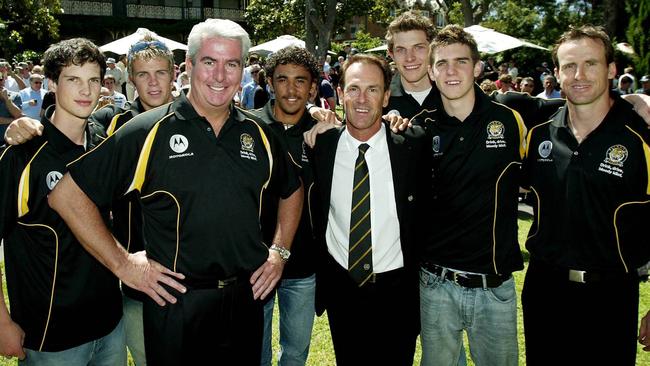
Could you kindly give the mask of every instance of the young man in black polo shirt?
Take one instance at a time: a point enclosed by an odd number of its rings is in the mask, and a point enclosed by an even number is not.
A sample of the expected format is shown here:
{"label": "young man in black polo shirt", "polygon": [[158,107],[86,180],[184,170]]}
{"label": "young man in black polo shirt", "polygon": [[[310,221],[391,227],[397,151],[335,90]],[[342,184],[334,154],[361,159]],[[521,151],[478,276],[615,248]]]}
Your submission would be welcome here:
{"label": "young man in black polo shirt", "polygon": [[518,113],[489,99],[474,82],[482,70],[477,45],[473,38],[458,25],[444,27],[434,38],[430,49],[431,73],[440,95],[439,105],[445,107],[424,125],[432,139],[433,167],[433,201],[427,221],[432,224],[421,247],[420,297],[422,353],[422,365],[454,365],[463,356],[463,329],[468,335],[472,359],[479,365],[516,365],[518,361],[515,287],[512,272],[524,268],[517,240],[517,200],[520,167],[523,156],[526,129]]}
{"label": "young man in black polo shirt", "polygon": [[[144,325],[147,362],[154,365],[207,364],[259,364],[263,321],[263,298],[269,294],[281,276],[284,265],[280,247],[290,245],[299,221],[302,199],[300,182],[279,140],[265,125],[258,124],[232,105],[232,101],[241,81],[243,61],[250,45],[248,34],[237,24],[228,20],[210,19],[194,26],[188,38],[187,68],[191,76],[191,90],[172,103],[138,115],[97,148],[69,166],[69,171],[49,197],[49,202],[69,224],[83,245],[87,247],[129,286],[146,292],[154,301],[146,299],[144,303]],[[143,209],[145,245],[148,267],[124,250],[97,219],[97,206],[104,206],[130,192],[137,192]],[[268,189],[281,197],[278,212],[278,233],[273,249],[264,245],[259,225],[259,215],[262,193]],[[175,280],[177,271],[185,275],[182,286]],[[172,302],[163,307],[155,303]]]}
{"label": "young man in black polo shirt", "polygon": [[56,91],[56,107],[48,109],[42,121],[44,128],[43,135],[21,146],[4,148],[0,153],[0,193],[0,237],[5,238],[5,254],[11,313],[11,319],[3,300],[0,301],[0,354],[25,358],[25,365],[126,365],[123,327],[120,320],[122,315],[118,280],[80,245],[62,219],[48,206],[47,197],[65,171],[67,164],[98,144],[103,131],[100,127],[86,121],[97,103],[103,74],[106,66],[104,57],[95,45],[85,39],[78,38],[60,42],[49,48],[44,55],[45,72]]}
{"label": "young man in black polo shirt", "polygon": [[[304,203],[299,226],[291,246],[291,256],[285,267],[277,289],[280,317],[280,334],[279,338],[281,349],[278,356],[278,365],[305,365],[308,356],[315,311],[315,244],[310,217],[311,212],[308,200],[313,184],[313,174],[311,164],[305,152],[303,133],[311,128],[315,123],[305,108],[311,90],[317,87],[318,73],[318,65],[313,55],[303,48],[297,47],[287,47],[275,53],[267,59],[265,68],[276,97],[260,109],[251,112],[282,137],[287,146],[291,160],[295,163],[304,186]],[[264,197],[261,221],[265,242],[272,244],[276,228],[278,196],[270,193]],[[271,365],[272,355],[272,323],[275,295],[272,294],[266,304],[264,310],[265,328],[264,332],[261,365]]]}
{"label": "young man in black polo shirt", "polygon": [[429,64],[428,57],[428,47],[435,34],[435,28],[429,19],[414,12],[409,11],[400,15],[389,24],[386,35],[388,54],[395,62],[397,71],[391,82],[389,103],[384,109],[384,113],[391,113],[410,118],[434,104],[433,98],[435,94],[432,90],[432,83],[427,72]]}
{"label": "young man in black polo shirt", "polygon": [[[609,80],[615,76],[614,50],[607,34],[600,28],[585,26],[569,30],[560,37],[553,51],[555,70],[567,99],[566,106],[549,121],[533,129],[529,133],[524,175],[534,195],[535,218],[526,244],[530,258],[522,295],[528,365],[570,364],[635,365],[639,288],[638,268],[650,261],[650,248],[647,244],[647,219],[650,213],[650,135],[646,126],[627,103],[609,91]],[[649,340],[641,339],[646,346]]]}
{"label": "young man in black polo shirt", "polygon": [[[160,106],[172,101],[172,88],[174,69],[174,55],[165,44],[158,39],[155,33],[143,34],[142,39],[132,45],[127,55],[130,80],[135,86],[139,96],[125,110],[111,103],[97,110],[89,116],[88,121],[104,128],[107,135],[111,135],[127,122],[140,113]],[[118,241],[123,244],[131,254],[144,249],[142,233],[142,214],[137,198],[132,195],[120,199],[111,204],[111,231]],[[124,324],[127,346],[137,366],[146,365],[142,319],[142,299],[147,295],[123,285]],[[21,128],[20,123],[28,123],[38,127],[33,132],[42,132],[42,125],[37,121],[24,116],[21,120],[12,122],[16,126],[7,133],[9,140],[16,144],[16,136],[24,136],[27,140],[38,135]]]}

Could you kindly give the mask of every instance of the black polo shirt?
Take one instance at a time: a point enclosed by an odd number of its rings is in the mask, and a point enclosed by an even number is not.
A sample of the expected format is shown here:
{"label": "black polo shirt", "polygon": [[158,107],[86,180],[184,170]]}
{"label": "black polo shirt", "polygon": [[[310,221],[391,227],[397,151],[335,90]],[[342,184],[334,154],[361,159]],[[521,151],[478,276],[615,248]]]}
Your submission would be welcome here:
{"label": "black polo shirt", "polygon": [[99,124],[104,127],[107,135],[112,135],[118,129],[128,121],[140,113],[144,112],[144,108],[143,108],[139,98],[137,98],[132,102],[127,104],[127,108],[121,108],[113,104],[109,104],[99,109],[92,113],[88,120]]}
{"label": "black polo shirt", "polygon": [[[54,108],[50,108],[41,122],[44,126],[44,134],[22,145],[4,148],[0,153],[0,235],[4,239],[7,282],[12,318],[26,333],[24,347],[34,350],[52,352],[65,350],[105,336],[115,328],[123,314],[118,279],[91,255],[86,252],[56,212],[48,206],[47,196],[66,170],[66,164],[85,153],[84,147],[75,144],[47,120]],[[104,129],[89,122],[86,132],[87,148],[91,149],[99,142]]]}
{"label": "black polo shirt", "polygon": [[[490,98],[499,103],[504,104],[520,113],[528,128],[537,125],[546,121],[564,104],[564,100],[560,99],[547,99],[532,97],[526,93],[512,92],[505,93],[491,93]],[[383,110],[384,114],[394,110],[399,112],[400,116],[407,118],[415,118],[411,123],[418,124],[422,124],[426,114],[438,109],[442,109],[439,92],[434,85],[421,106],[410,94],[404,90],[399,74],[392,78],[390,89],[391,93],[388,106]]]}
{"label": "black polo shirt", "polygon": [[547,99],[530,96],[530,94],[518,92],[510,91],[505,93],[500,93],[494,92],[489,96],[495,101],[504,104],[520,113],[528,129],[545,122],[548,121],[557,110],[565,104],[564,99]]}
{"label": "black polo shirt", "polygon": [[460,270],[480,273],[507,274],[524,267],[517,239],[517,199],[521,161],[523,157],[526,130],[519,114],[515,111],[492,101],[475,85],[476,102],[470,115],[462,122],[456,118],[448,116],[442,108],[438,111],[438,120],[427,122],[426,130],[432,136],[433,172],[433,201],[430,218],[431,226],[423,249],[423,261]]}
{"label": "black polo shirt", "polygon": [[172,270],[185,274],[187,286],[214,286],[216,280],[239,276],[247,276],[259,267],[268,258],[268,248],[262,241],[259,218],[262,194],[265,189],[273,191],[283,198],[289,197],[301,184],[276,136],[269,131],[267,126],[261,125],[244,115],[239,109],[232,107],[228,118],[217,137],[206,119],[198,115],[184,94],[174,102],[140,114],[126,124],[97,148],[69,167],[72,177],[85,193],[100,207],[109,206],[112,201],[133,191],[138,191],[143,211],[145,247],[148,256]]}
{"label": "black polo shirt", "polygon": [[390,88],[390,92],[391,92],[388,105],[383,109],[383,113],[388,113],[392,111],[397,111],[402,118],[411,118],[419,114],[423,111],[437,109],[439,106],[438,102],[439,94],[436,88],[432,86],[431,90],[421,105],[419,103],[414,97],[405,91],[402,84],[400,75],[396,74],[391,81]]}
{"label": "black polo shirt", "polygon": [[553,265],[568,269],[635,273],[636,269],[650,260],[650,248],[647,244],[647,234],[645,230],[650,212],[650,185],[649,178],[650,162],[649,133],[646,125],[632,109],[631,105],[617,96],[612,96],[615,101],[602,123],[579,144],[567,126],[568,110],[564,107],[548,122],[530,130],[524,173],[535,196],[535,217],[526,245],[531,255],[531,260],[540,260]]}
{"label": "black polo shirt", "polygon": [[[311,207],[309,201],[314,182],[312,166],[305,152],[303,133],[309,130],[315,123],[306,109],[300,121],[295,125],[285,127],[281,121],[276,120],[273,111],[275,100],[271,100],[262,108],[251,112],[269,126],[279,136],[283,139],[289,152],[291,160],[296,166],[304,186],[304,202],[300,222],[291,247],[291,256],[283,271],[283,278],[306,278],[315,272],[314,264],[315,238],[313,233]],[[262,229],[265,242],[271,244],[276,227],[277,217],[278,197],[271,192],[264,196],[262,214]]]}
{"label": "black polo shirt", "polygon": [[[134,192],[124,197],[121,197],[111,205],[112,220],[111,221],[111,231],[120,244],[121,244],[131,253],[133,253],[144,250],[144,244],[142,218],[142,211],[136,193]],[[107,135],[111,135],[126,123],[139,114],[145,111],[138,97],[133,102],[129,103],[128,108],[124,109],[112,104],[107,105],[91,114],[88,120],[104,127],[106,131]],[[125,295],[129,296],[130,298],[142,301],[147,295],[139,291],[133,289],[123,284],[122,289]]]}

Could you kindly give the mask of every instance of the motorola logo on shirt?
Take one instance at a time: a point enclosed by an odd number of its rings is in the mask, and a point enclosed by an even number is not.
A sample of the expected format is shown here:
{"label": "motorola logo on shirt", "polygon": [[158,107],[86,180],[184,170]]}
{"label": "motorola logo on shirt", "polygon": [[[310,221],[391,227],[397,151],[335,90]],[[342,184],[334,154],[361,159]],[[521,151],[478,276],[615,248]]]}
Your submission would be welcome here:
{"label": "motorola logo on shirt", "polygon": [[179,158],[183,157],[194,156],[193,152],[186,152],[189,147],[189,142],[187,138],[183,135],[179,134],[174,134],[169,141],[169,145],[172,150],[177,154],[171,156],[170,154],[169,159]]}
{"label": "motorola logo on shirt", "polygon": [[46,184],[50,191],[53,189],[63,176],[60,172],[56,171],[52,171],[47,174],[46,179]]}
{"label": "motorola logo on shirt", "polygon": [[189,146],[189,142],[185,136],[178,134],[174,134],[170,139],[170,148],[175,152],[180,154],[181,153],[185,152]]}
{"label": "motorola logo on shirt", "polygon": [[[553,146],[553,144],[550,140],[546,140],[542,142],[541,142],[538,147],[538,152],[541,158],[543,159],[547,159],[551,154]],[[551,160],[548,161],[552,161],[552,158]]]}
{"label": "motorola logo on shirt", "polygon": [[435,153],[439,153],[440,151],[440,136],[434,136],[432,140],[432,149],[434,152]]}

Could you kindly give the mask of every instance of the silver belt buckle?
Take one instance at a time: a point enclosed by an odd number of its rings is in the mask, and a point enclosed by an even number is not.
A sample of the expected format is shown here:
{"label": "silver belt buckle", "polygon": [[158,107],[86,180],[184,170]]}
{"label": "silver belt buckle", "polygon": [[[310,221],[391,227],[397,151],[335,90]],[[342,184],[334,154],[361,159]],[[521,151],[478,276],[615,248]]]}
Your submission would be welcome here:
{"label": "silver belt buckle", "polygon": [[585,283],[584,276],[586,272],[585,271],[573,270],[569,270],[569,280],[573,282],[584,283]]}
{"label": "silver belt buckle", "polygon": [[460,283],[459,284],[459,279],[463,278],[465,279],[468,277],[463,274],[464,273],[460,273],[454,272],[452,270],[452,282],[461,287],[465,287]]}

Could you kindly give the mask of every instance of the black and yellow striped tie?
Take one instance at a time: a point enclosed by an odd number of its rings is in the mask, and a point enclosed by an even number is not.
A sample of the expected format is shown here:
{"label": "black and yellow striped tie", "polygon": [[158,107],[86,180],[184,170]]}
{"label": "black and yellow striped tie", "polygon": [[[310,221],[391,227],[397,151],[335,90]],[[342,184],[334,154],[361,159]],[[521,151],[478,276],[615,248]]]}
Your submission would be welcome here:
{"label": "black and yellow striped tie", "polygon": [[365,157],[365,154],[369,147],[368,143],[359,145],[359,154],[355,166],[353,185],[352,200],[349,243],[349,255],[348,268],[350,275],[357,283],[361,287],[373,275],[372,254],[372,250],[370,202],[370,191],[369,172]]}

